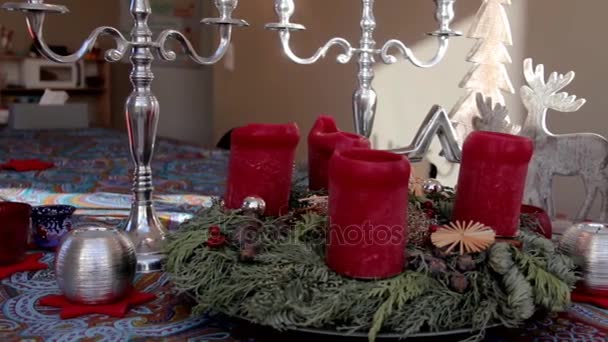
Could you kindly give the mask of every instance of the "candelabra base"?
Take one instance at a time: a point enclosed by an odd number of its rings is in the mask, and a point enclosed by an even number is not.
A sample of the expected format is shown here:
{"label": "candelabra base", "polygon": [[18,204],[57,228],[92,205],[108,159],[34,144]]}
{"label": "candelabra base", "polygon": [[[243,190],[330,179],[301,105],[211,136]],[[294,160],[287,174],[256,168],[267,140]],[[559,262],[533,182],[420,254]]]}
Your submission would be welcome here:
{"label": "candelabra base", "polygon": [[137,273],[144,273],[157,272],[162,270],[162,260],[166,257],[162,252],[163,245],[167,231],[163,226],[156,214],[152,201],[145,201],[141,203],[134,203],[131,209],[130,217],[125,229],[134,245],[137,256]]}
{"label": "candelabra base", "polygon": [[136,273],[148,273],[159,272],[162,270],[162,266],[163,262],[166,257],[167,256],[161,253],[156,254],[137,254],[137,260]]}

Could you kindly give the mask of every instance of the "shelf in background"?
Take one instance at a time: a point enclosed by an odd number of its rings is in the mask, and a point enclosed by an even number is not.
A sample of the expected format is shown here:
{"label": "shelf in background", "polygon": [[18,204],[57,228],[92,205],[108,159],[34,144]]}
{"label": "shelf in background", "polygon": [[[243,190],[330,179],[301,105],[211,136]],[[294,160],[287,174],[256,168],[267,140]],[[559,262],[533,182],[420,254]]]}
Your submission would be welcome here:
{"label": "shelf in background", "polygon": [[[2,88],[0,91],[1,94],[10,95],[21,95],[42,94],[46,89],[41,88],[37,89],[33,88]],[[71,94],[80,94],[78,93],[86,94],[90,94],[103,93],[108,89],[102,88],[86,87],[84,88],[51,88],[51,90],[58,91],[65,91]]]}
{"label": "shelf in background", "polygon": [[[111,79],[110,65],[102,59],[87,59],[83,61],[87,69],[80,70],[87,76],[96,75],[102,82],[90,84],[99,84],[99,87],[87,87],[73,88],[51,87],[49,89],[57,91],[66,91],[71,97],[77,99],[71,102],[88,102],[89,106],[92,124],[96,126],[107,127],[113,127],[112,123],[111,106],[111,96],[110,85],[112,84]],[[18,97],[35,97],[42,96],[46,89],[41,87],[33,88],[28,88],[17,86],[19,78],[20,71],[14,68],[21,68],[22,61],[30,57],[11,55],[0,55],[0,62],[3,66],[4,70],[11,67],[12,76],[10,86],[5,83],[0,86],[0,107],[9,107],[11,103],[18,102]],[[94,66],[97,70],[92,70]]]}
{"label": "shelf in background", "polygon": [[27,57],[22,56],[12,55],[0,55],[0,61],[21,61],[25,59]]}
{"label": "shelf in background", "polygon": [[[41,57],[20,56],[18,55],[0,55],[0,61],[13,61],[18,62],[22,61],[26,59],[45,59]],[[85,64],[86,63],[103,63],[106,61],[102,58],[100,59],[84,59]]]}

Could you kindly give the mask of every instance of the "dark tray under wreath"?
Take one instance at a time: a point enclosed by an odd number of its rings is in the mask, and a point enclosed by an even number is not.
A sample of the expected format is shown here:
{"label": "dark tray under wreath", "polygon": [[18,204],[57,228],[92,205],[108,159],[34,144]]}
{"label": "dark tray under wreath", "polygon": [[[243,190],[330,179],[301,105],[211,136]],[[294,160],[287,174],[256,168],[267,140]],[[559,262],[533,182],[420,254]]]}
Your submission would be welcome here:
{"label": "dark tray under wreath", "polygon": [[[231,321],[234,322],[234,326],[231,330],[231,334],[235,339],[243,341],[270,342],[282,342],[286,341],[295,342],[309,342],[314,340],[316,342],[362,342],[368,340],[368,334],[364,332],[344,333],[334,330],[301,328],[285,331],[279,331],[271,327],[258,325],[242,320],[232,318]],[[418,341],[431,342],[435,341],[440,342],[452,342],[462,341],[472,337],[475,339],[479,332],[466,329],[457,330],[433,333],[419,333],[408,336],[407,341],[417,342]],[[505,341],[516,340],[527,333],[523,329],[509,329],[497,326],[486,329],[485,339],[489,341]],[[401,340],[404,338],[399,334],[381,333],[377,336],[376,341],[394,341]]]}

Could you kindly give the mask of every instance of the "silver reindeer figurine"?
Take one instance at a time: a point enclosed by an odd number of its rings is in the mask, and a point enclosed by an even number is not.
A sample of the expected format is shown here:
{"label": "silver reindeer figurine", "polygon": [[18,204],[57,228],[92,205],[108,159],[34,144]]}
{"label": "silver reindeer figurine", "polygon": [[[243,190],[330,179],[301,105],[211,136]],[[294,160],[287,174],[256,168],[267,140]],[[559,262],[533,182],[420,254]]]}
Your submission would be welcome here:
{"label": "silver reindeer figurine", "polygon": [[587,219],[594,200],[599,192],[602,198],[602,202],[600,219],[604,221],[607,217],[608,211],[608,178],[607,174],[608,158],[608,141],[598,134],[584,133],[556,135],[550,132],[547,126],[547,111],[551,109],[561,112],[576,112],[586,103],[586,99],[579,99],[575,96],[564,92],[558,93],[572,82],[575,77],[575,72],[570,72],[564,75],[553,72],[545,82],[544,65],[538,65],[534,68],[532,59],[527,59],[524,63],[524,70],[525,78],[528,84],[521,88],[521,96],[528,113],[521,134],[534,140],[535,146],[535,152],[529,170],[525,199],[527,203],[546,209],[551,216],[555,217],[555,210],[552,198],[552,181],[554,176],[581,176],[586,192],[586,198],[576,217],[577,221]]}

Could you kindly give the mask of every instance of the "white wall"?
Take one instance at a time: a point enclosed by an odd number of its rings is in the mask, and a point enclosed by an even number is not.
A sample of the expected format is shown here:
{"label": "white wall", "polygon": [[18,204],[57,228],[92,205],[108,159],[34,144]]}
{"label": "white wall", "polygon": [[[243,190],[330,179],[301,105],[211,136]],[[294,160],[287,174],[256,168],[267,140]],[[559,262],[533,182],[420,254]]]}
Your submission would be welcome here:
{"label": "white wall", "polygon": [[210,82],[211,70],[207,67],[184,66],[180,67],[167,67],[163,66],[155,68],[156,79],[152,89],[157,96],[161,105],[161,115],[159,121],[159,135],[193,143],[205,146],[213,146],[212,136],[213,124],[213,117],[211,112],[212,102]]}

